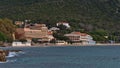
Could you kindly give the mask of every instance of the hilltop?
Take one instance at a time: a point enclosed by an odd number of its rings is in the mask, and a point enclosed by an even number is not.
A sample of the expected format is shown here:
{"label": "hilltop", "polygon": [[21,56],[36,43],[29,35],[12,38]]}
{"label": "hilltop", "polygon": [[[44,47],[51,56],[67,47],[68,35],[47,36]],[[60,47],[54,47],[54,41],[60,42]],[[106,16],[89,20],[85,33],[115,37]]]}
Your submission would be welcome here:
{"label": "hilltop", "polygon": [[13,20],[23,20],[28,19],[32,20],[46,23],[52,25],[57,22],[60,21],[68,21],[72,25],[74,29],[85,29],[86,31],[90,31],[100,29],[111,31],[115,31],[119,32],[120,26],[119,28],[120,20],[120,0],[3,0],[1,1],[0,2],[0,17],[3,18],[9,18]]}

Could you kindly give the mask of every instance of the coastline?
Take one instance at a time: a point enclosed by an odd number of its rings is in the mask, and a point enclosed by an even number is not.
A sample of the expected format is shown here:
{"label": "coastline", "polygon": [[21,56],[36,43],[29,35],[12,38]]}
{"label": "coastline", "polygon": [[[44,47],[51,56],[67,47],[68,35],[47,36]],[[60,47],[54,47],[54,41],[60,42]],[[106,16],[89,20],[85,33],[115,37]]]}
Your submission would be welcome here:
{"label": "coastline", "polygon": [[[84,46],[82,47],[87,46],[120,46],[120,43],[110,44],[105,44],[107,43],[103,44],[98,43],[94,45],[88,45],[76,44],[68,44],[62,45],[54,44],[50,44],[44,45],[46,44],[41,44],[30,46],[22,46],[23,47],[61,47],[74,46]],[[19,47],[19,46],[15,46],[18,47]],[[13,46],[12,45],[12,47],[13,47]],[[21,46],[20,46],[20,47],[21,47]]]}
{"label": "coastline", "polygon": [[[93,45],[88,44],[90,45],[87,45],[83,44],[85,45],[79,44],[65,44],[61,45],[57,44],[37,44],[30,46],[4,46],[7,47],[61,47],[74,46],[84,46],[82,47],[87,46],[120,46],[120,43],[113,43],[115,44],[106,43],[102,44],[104,43],[98,43]],[[5,48],[2,46],[1,46],[1,47]]]}

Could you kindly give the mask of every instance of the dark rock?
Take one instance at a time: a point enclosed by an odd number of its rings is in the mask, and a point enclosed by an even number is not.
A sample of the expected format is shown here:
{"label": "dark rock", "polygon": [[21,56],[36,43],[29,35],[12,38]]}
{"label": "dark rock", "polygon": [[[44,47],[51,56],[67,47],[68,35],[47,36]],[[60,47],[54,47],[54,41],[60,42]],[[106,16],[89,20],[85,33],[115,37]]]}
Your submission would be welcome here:
{"label": "dark rock", "polygon": [[4,51],[2,50],[0,50],[0,62],[6,62],[6,55]]}
{"label": "dark rock", "polygon": [[9,55],[9,51],[7,50],[2,51],[4,52],[7,57]]}

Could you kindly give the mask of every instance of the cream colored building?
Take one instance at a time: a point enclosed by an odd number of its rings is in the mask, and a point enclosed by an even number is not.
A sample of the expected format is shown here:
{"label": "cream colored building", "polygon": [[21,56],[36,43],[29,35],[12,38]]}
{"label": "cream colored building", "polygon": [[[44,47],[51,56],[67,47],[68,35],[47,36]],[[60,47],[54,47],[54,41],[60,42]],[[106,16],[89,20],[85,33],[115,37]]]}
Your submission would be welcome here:
{"label": "cream colored building", "polygon": [[12,46],[18,47],[21,46],[31,46],[31,42],[23,42],[25,43],[21,42],[12,42]]}
{"label": "cream colored building", "polygon": [[73,32],[69,34],[65,34],[66,38],[67,37],[74,43],[87,44],[95,44],[95,42],[92,37],[92,36],[89,35],[85,33],[75,32]]}
{"label": "cream colored building", "polygon": [[[22,36],[21,37],[24,37],[24,39],[26,39],[27,41],[31,41],[33,38],[37,38],[38,39],[38,41],[50,41],[51,40],[51,36],[48,34],[48,29],[45,24],[33,24],[31,25],[31,24],[26,24],[24,28],[22,28],[23,29],[23,31],[20,31],[22,33]],[[18,36],[20,36],[18,29],[17,31],[19,35]],[[18,28],[19,29],[19,28]]]}

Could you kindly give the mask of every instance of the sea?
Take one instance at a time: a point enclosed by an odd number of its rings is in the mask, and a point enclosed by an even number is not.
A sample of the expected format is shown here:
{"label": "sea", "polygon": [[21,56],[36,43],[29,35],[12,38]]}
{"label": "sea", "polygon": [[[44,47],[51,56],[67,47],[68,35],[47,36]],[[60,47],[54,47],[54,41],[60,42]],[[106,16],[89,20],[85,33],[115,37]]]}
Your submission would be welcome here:
{"label": "sea", "polygon": [[54,47],[56,46],[48,47],[1,47],[1,49],[10,50],[22,50],[22,51],[15,53],[16,52],[12,52],[5,58],[7,58],[7,62],[4,63],[0,62],[0,68],[120,68],[120,46],[116,46],[112,45],[114,46],[66,46]]}

